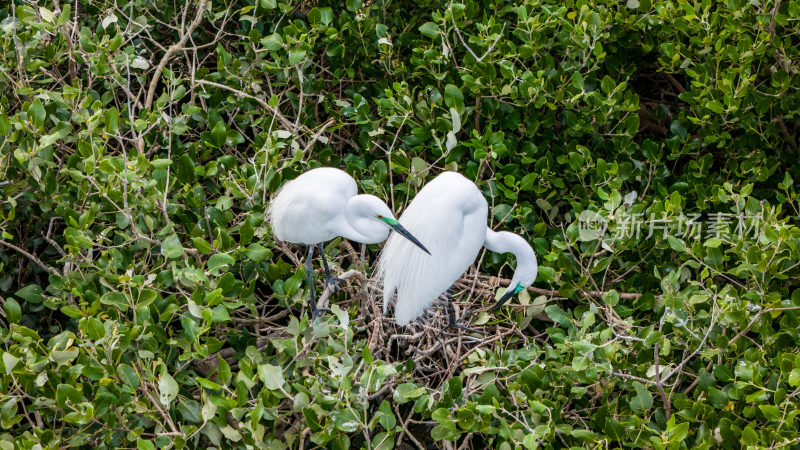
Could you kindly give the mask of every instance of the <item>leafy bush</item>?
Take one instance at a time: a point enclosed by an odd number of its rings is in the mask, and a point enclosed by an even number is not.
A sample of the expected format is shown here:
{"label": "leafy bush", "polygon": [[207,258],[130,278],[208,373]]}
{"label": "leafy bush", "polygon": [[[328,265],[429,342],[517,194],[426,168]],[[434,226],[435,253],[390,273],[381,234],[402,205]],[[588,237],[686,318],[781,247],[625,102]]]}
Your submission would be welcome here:
{"label": "leafy bush", "polygon": [[[797,176],[800,2],[570,1],[361,2],[191,1],[43,1],[0,5],[0,304],[0,423],[2,448],[111,447],[356,447],[443,446],[517,448],[584,446],[685,447],[798,446],[800,265]],[[473,178],[491,202],[491,226],[523,234],[534,245],[542,267],[536,284],[495,317],[482,312],[470,318],[486,337],[437,332],[442,318],[436,308],[421,325],[402,330],[381,315],[374,287],[367,280],[379,245],[360,250],[337,238],[325,249],[349,280],[342,292],[330,297],[333,313],[309,325],[299,250],[274,241],[263,216],[270,197],[286,180],[319,165],[343,167],[358,180],[361,191],[384,197],[399,212],[424,182],[447,168]],[[485,253],[457,285],[459,310],[486,306],[514,269],[509,256]]]}

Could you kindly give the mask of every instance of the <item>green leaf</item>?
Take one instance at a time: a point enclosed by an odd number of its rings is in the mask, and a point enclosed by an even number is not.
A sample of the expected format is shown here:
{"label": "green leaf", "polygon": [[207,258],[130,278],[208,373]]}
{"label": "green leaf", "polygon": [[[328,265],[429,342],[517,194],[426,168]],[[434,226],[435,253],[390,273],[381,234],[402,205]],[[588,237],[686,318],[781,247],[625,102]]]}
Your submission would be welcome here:
{"label": "green leaf", "polygon": [[35,99],[32,103],[28,109],[27,113],[31,121],[37,128],[40,128],[44,125],[44,121],[46,116],[46,112],[42,104],[39,99]]}
{"label": "green leaf", "polygon": [[794,387],[800,386],[800,368],[794,368],[790,373],[788,379],[789,384]]}
{"label": "green leaf", "polygon": [[280,390],[285,382],[281,368],[282,367],[270,364],[263,364],[258,366],[258,373],[259,377],[267,389],[272,390]]}
{"label": "green leaf", "polygon": [[545,312],[548,317],[555,322],[559,323],[563,327],[568,327],[571,322],[570,318],[567,313],[560,309],[557,305],[552,304],[545,307]]}
{"label": "green leaf", "polygon": [[154,444],[150,441],[145,440],[141,438],[137,438],[137,450],[155,450],[156,448]]}
{"label": "green leaf", "polygon": [[19,362],[21,358],[16,357],[10,353],[6,352],[3,352],[2,359],[5,370],[6,375],[11,375],[13,370]]}
{"label": "green leaf", "polygon": [[218,379],[223,385],[227,385],[230,381],[232,377],[232,373],[229,364],[224,360],[220,354],[218,354],[218,371],[217,373]]}
{"label": "green leaf", "polygon": [[127,311],[130,306],[127,299],[124,294],[116,292],[111,291],[106,293],[100,298],[100,302],[107,305],[114,306],[118,307],[122,312]]}
{"label": "green leaf", "polygon": [[43,302],[42,290],[40,286],[34,284],[30,284],[16,291],[14,295],[24,300],[29,303],[39,304]]}
{"label": "green leaf", "polygon": [[608,416],[606,419],[604,430],[605,433],[612,441],[621,442],[625,439],[625,434],[624,427],[620,423],[620,422]]}
{"label": "green leaf", "polygon": [[[281,35],[277,33],[274,33],[265,37],[261,40],[261,44],[267,49],[271,51],[276,51],[283,48],[283,39]],[[274,107],[275,105],[271,105]]]}
{"label": "green leaf", "polygon": [[358,420],[349,409],[346,409],[342,411],[335,411],[331,414],[335,427],[340,431],[347,433],[352,433],[357,431],[360,427]]}
{"label": "green leaf", "polygon": [[84,316],[83,312],[75,306],[71,305],[66,305],[61,308],[61,312],[67,316],[74,319],[79,319]]}
{"label": "green leaf", "polygon": [[425,388],[417,385],[413,383],[405,383],[398,385],[393,394],[393,398],[395,402],[402,404],[412,400],[420,396],[426,392]]}
{"label": "green leaf", "polygon": [[722,253],[720,249],[716,247],[711,247],[706,249],[706,255],[704,259],[704,262],[714,269],[718,270],[722,270],[723,266],[723,257]]}
{"label": "green leaf", "polygon": [[385,399],[381,404],[379,408],[380,415],[379,422],[384,429],[388,431],[392,431],[396,425],[396,419],[389,403]]}
{"label": "green leaf", "polygon": [[644,342],[644,346],[649,347],[660,341],[663,335],[661,332],[656,331],[652,331],[646,337]]}
{"label": "green leaf", "polygon": [[633,384],[634,388],[636,391],[636,396],[631,400],[630,405],[632,409],[640,413],[644,411],[649,410],[653,405],[653,398],[649,391],[640,383],[635,381]]}
{"label": "green leaf", "polygon": [[57,384],[56,401],[60,409],[67,412],[73,410],[81,401],[84,395],[73,386],[69,384]]}
{"label": "green leaf", "polygon": [[159,398],[160,403],[165,406],[169,406],[177,397],[179,390],[179,385],[171,375],[165,371],[164,371],[159,378],[158,384]]}
{"label": "green leaf", "polygon": [[668,429],[668,434],[670,437],[670,441],[678,443],[682,442],[688,436],[689,430],[689,423],[684,422]]}
{"label": "green leaf", "polygon": [[722,104],[718,101],[716,100],[712,100],[714,101],[710,101],[705,104],[706,108],[707,108],[718,114],[720,114],[724,112],[724,108]]}
{"label": "green leaf", "polygon": [[137,306],[147,306],[151,304],[156,299],[158,295],[156,291],[152,289],[148,288],[144,288],[140,291]]}
{"label": "green leaf", "polygon": [[421,33],[426,36],[430,38],[434,38],[439,35],[440,31],[438,25],[432,22],[427,22],[418,27]]}
{"label": "green leaf", "polygon": [[55,362],[59,366],[72,361],[77,358],[80,352],[78,349],[73,347],[72,349],[62,351],[60,350],[55,350],[51,351],[50,355],[50,359]]}
{"label": "green leaf", "polygon": [[765,405],[757,405],[767,419],[775,422],[780,421],[782,415],[780,409],[774,405],[767,404]]}
{"label": "green leaf", "polygon": [[210,257],[207,264],[209,272],[216,277],[218,275],[220,270],[227,271],[229,267],[235,263],[235,259],[231,256],[227,254],[223,253],[216,253]]}
{"label": "green leaf", "polygon": [[18,302],[10,297],[5,299],[5,303],[3,305],[3,309],[6,316],[6,320],[10,323],[19,323],[21,316],[21,308]]}
{"label": "green leaf", "polygon": [[195,378],[199,385],[203,387],[204,388],[214,390],[220,390],[222,387],[218,384],[214,382],[203,377],[197,377]]}
{"label": "green leaf", "polygon": [[105,115],[105,129],[107,133],[112,134],[116,134],[119,130],[119,111],[113,106],[106,110]]}
{"label": "green leaf", "polygon": [[211,318],[211,323],[225,323],[231,321],[228,311],[226,307],[222,305],[218,305],[210,310]]}
{"label": "green leaf", "polygon": [[218,121],[214,126],[211,132],[211,142],[215,147],[220,148],[224,146],[226,142],[227,130],[225,125],[222,121]]}
{"label": "green leaf", "polygon": [[140,379],[138,374],[134,368],[124,363],[118,365],[116,370],[117,374],[123,382],[135,388],[137,388],[140,384]]}
{"label": "green leaf", "polygon": [[258,243],[253,243],[246,249],[245,253],[247,257],[254,261],[259,262],[265,261],[267,259],[272,256],[272,252],[264,247]]}
{"label": "green leaf", "polygon": [[46,147],[49,146],[62,139],[68,136],[72,131],[72,125],[68,122],[59,122],[50,134],[43,135],[40,139],[38,144],[42,147]]}
{"label": "green leaf", "polygon": [[210,253],[212,249],[211,245],[206,241],[202,238],[198,237],[192,237],[193,247],[201,254],[206,255]]}
{"label": "green leaf", "polygon": [[105,329],[103,323],[98,319],[94,317],[88,317],[86,320],[85,329],[87,334],[90,339],[95,340],[99,340],[105,336]]}
{"label": "green leaf", "polygon": [[240,245],[244,246],[250,243],[254,236],[254,229],[252,225],[249,220],[244,220],[242,224],[240,225],[239,230],[239,234],[240,238],[239,241]]}
{"label": "green leaf", "polygon": [[667,235],[667,240],[669,245],[674,251],[681,252],[686,252],[686,247],[684,241],[671,235]]}
{"label": "green leaf", "polygon": [[313,25],[323,24],[327,26],[331,24],[333,20],[333,12],[332,8],[328,7],[324,7],[320,8],[314,7],[309,11],[308,16],[309,23]]}
{"label": "green leaf", "polygon": [[182,183],[193,183],[195,180],[195,166],[193,161],[188,155],[184,153],[174,161],[175,163],[175,173],[178,180]]}
{"label": "green leaf", "polygon": [[601,81],[601,89],[604,93],[609,94],[613,91],[616,85],[612,79],[607,75],[606,74]]}
{"label": "green leaf", "polygon": [[759,438],[757,433],[750,425],[743,430],[742,435],[742,442],[746,445],[754,446],[758,444],[758,440]]}
{"label": "green leaf", "polygon": [[161,254],[169,259],[173,259],[181,257],[184,255],[184,250],[177,235],[178,234],[173,233],[163,240],[161,247]]}
{"label": "green leaf", "polygon": [[453,108],[459,112],[459,113],[463,113],[464,109],[464,98],[462,93],[460,89],[454,85],[448,83],[445,87],[445,102],[447,106]]}
{"label": "green leaf", "polygon": [[584,80],[580,72],[576,71],[573,76],[572,79],[571,85],[577,89],[581,91],[583,91],[584,87]]}
{"label": "green leaf", "polygon": [[173,161],[170,159],[163,158],[165,159],[156,159],[152,161],[151,162],[151,166],[152,165],[154,169],[165,169],[171,165],[172,165]]}
{"label": "green leaf", "polygon": [[306,58],[306,50],[296,50],[291,52],[290,50],[288,60],[290,65],[296,65],[302,63]]}

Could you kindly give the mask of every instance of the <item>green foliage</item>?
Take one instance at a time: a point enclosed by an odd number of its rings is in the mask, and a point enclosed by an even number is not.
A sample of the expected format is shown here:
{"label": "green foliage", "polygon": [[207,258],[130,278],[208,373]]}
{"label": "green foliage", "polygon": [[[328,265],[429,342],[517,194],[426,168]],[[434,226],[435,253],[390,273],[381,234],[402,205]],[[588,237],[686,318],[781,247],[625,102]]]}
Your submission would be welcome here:
{"label": "green foliage", "polygon": [[[659,448],[797,445],[800,377],[797,349],[800,312],[800,204],[797,193],[800,1],[555,2],[547,0],[436,2],[236,0],[232,2],[80,1],[0,4],[0,440],[1,448],[88,446],[100,448],[271,447],[391,448],[415,440],[436,447],[447,441],[498,448],[633,446]],[[349,288],[333,297],[333,313],[309,325],[303,272],[290,249],[276,244],[264,219],[270,196],[287,180],[320,164],[344,168],[359,181],[360,190],[385,198],[399,212],[423,183],[444,169],[460,171],[479,185],[491,203],[491,226],[523,234],[534,246],[541,265],[535,291],[520,293],[520,306],[473,321],[491,333],[438,374],[423,374],[424,357],[393,351],[358,290]],[[485,254],[481,272],[509,277],[508,255]],[[326,250],[342,269],[360,269],[337,239]],[[630,217],[644,221],[639,234],[630,232]]]}

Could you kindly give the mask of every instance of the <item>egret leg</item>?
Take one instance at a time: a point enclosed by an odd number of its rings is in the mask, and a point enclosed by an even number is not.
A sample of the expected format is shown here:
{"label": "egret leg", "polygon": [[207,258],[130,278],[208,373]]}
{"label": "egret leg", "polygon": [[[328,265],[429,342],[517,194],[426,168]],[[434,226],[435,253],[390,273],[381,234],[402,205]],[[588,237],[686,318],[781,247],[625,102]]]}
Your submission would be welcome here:
{"label": "egret leg", "polygon": [[317,245],[322,258],[323,263],[326,274],[326,284],[331,291],[332,294],[335,294],[340,289],[339,285],[343,280],[340,278],[333,276],[330,270],[322,243],[318,243]]}
{"label": "egret leg", "polygon": [[[451,328],[459,329],[463,330],[467,332],[478,333],[484,335],[486,334],[483,331],[476,329],[471,328],[463,325],[459,319],[456,319],[456,315],[455,310],[453,304],[453,295],[454,287],[450,287],[446,292],[447,299],[447,303],[446,310],[448,318],[448,324],[446,329]],[[463,315],[466,316],[466,313]]]}
{"label": "egret leg", "polygon": [[313,245],[309,245],[308,253],[305,266],[310,299],[309,303],[312,315],[312,321],[319,317],[321,311],[330,311],[326,308],[317,308],[315,298],[313,276],[313,253],[314,247]]}

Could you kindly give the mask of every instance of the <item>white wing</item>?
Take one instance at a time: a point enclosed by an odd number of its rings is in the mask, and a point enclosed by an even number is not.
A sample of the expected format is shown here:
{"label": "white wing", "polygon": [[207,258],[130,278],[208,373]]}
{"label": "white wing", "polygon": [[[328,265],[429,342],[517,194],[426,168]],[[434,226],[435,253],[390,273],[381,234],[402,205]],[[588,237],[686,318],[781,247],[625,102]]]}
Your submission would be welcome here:
{"label": "white wing", "polygon": [[404,325],[416,318],[458,279],[474,260],[484,242],[486,230],[487,202],[474,184],[462,176],[452,172],[445,172],[429,183],[420,191],[398,220],[406,228],[428,248],[432,255],[426,254],[403,237],[393,233],[382,251],[378,264],[377,278],[384,280],[384,314],[395,291],[397,291],[397,302],[395,306],[395,317],[398,325]]}
{"label": "white wing", "polygon": [[331,168],[317,168],[303,174],[285,184],[275,195],[269,206],[267,216],[271,224],[274,236],[279,240],[296,243],[313,244],[329,240],[336,236],[330,229],[329,224],[343,213],[346,201],[357,194],[357,186],[353,178],[339,169]]}

